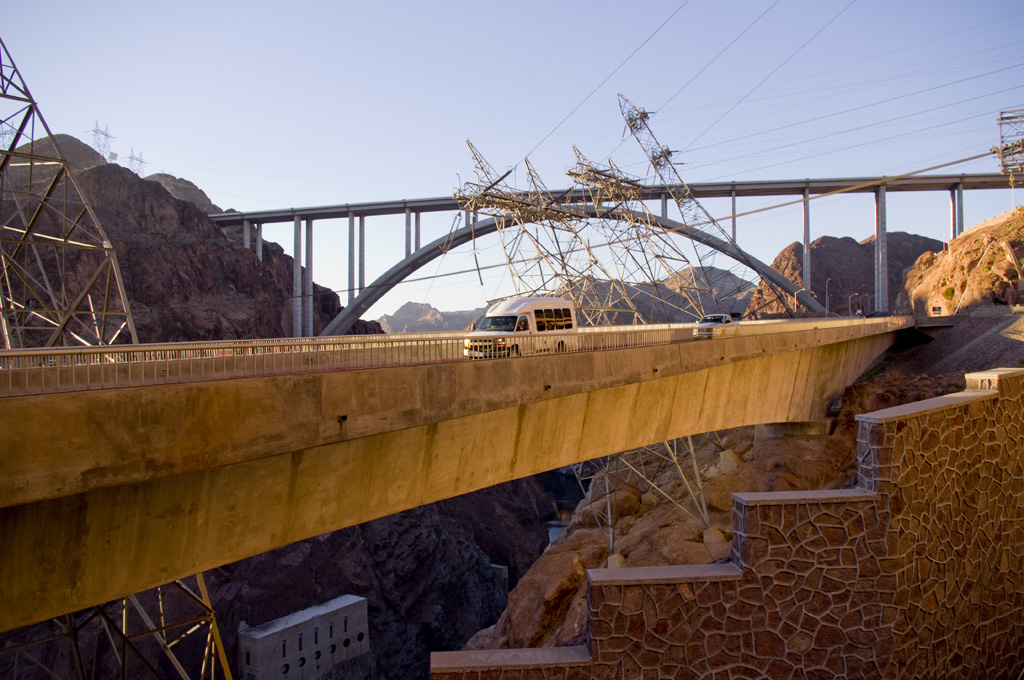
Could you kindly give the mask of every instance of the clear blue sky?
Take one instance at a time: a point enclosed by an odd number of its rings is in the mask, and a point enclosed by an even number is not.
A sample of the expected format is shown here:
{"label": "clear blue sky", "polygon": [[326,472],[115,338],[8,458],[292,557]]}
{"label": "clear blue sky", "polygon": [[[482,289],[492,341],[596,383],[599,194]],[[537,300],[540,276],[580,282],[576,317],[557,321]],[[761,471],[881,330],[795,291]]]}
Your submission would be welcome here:
{"label": "clear blue sky", "polygon": [[[113,134],[112,148],[124,160],[132,149],[148,162],[147,173],[163,171],[195,182],[221,207],[248,210],[448,195],[474,172],[465,141],[469,137],[498,170],[517,165],[527,153],[550,188],[563,188],[576,145],[594,162],[611,158],[628,173],[649,174],[637,144],[623,135],[617,93],[656,113],[650,124],[662,143],[679,150],[685,181],[781,179],[898,174],[984,152],[998,142],[998,111],[1024,107],[1024,46],[1017,29],[1024,24],[1024,5],[1017,0],[903,2],[891,0],[711,0],[626,2],[290,2],[145,2],[42,0],[7,4],[0,12],[2,37],[52,129],[91,142],[95,123]],[[391,312],[405,300],[428,301],[443,309],[470,309],[504,292],[500,270],[488,270],[481,286],[476,273],[408,284],[373,309],[369,317]],[[795,207],[739,219],[739,244],[766,262],[802,234],[802,213]],[[949,239],[948,194],[889,195],[889,228]],[[849,235],[860,240],[873,233],[873,200],[867,195],[827,199],[811,204],[812,235]],[[317,223],[314,278],[339,290],[347,287],[345,224]],[[368,283],[404,254],[404,218],[368,220]],[[1009,190],[968,194],[966,220],[970,225],[1011,208]],[[427,267],[430,273],[472,268],[473,255],[468,249]],[[423,243],[446,233],[452,216],[424,216]],[[997,172],[995,159],[983,159],[941,172]],[[501,260],[497,239],[477,244],[482,264]],[[267,231],[291,252],[290,226]],[[730,212],[726,201],[706,205],[716,217]],[[742,212],[768,203],[751,200],[739,202]]]}

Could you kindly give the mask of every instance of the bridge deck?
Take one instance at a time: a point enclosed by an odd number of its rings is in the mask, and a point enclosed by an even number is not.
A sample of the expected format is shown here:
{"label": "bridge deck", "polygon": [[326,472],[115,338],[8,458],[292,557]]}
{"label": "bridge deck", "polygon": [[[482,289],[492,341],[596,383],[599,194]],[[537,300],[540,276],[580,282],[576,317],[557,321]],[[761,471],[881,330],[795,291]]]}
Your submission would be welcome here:
{"label": "bridge deck", "polygon": [[905,317],[861,320],[817,320],[775,326],[741,325],[721,339],[482,361],[457,360],[356,370],[339,370],[5,397],[0,414],[0,530],[5,544],[0,556],[0,631],[107,601],[319,534],[520,477],[679,436],[759,422],[807,421],[825,416],[829,405],[892,341],[894,332],[914,323]]}

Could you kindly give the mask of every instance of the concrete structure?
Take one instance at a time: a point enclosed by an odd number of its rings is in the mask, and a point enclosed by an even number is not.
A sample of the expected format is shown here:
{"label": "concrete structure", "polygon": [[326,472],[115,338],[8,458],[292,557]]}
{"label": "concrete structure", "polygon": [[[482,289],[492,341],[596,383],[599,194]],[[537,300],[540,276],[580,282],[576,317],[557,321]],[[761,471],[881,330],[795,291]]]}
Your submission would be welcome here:
{"label": "concrete structure", "polygon": [[[343,334],[379,300],[399,283],[425,264],[442,256],[449,249],[457,247],[482,236],[490,234],[505,226],[505,220],[490,218],[479,221],[466,217],[469,224],[437,240],[401,261],[375,280],[368,289],[356,298],[323,329],[321,336]],[[688,237],[737,261],[741,262],[780,290],[791,295],[809,311],[824,313],[824,309],[808,290],[801,288],[769,266],[739,249],[735,244],[697,230],[688,230],[680,223],[663,218],[655,217],[659,225],[665,229],[683,231]],[[634,212],[614,210],[605,214],[639,217]],[[599,213],[591,205],[588,212],[595,216]]]}
{"label": "concrete structure", "polygon": [[240,628],[238,636],[238,665],[240,680],[273,680],[292,678],[318,678],[337,664],[367,652],[370,645],[366,598],[350,595],[343,595],[329,601],[288,615],[254,627]]}
{"label": "concrete structure", "polygon": [[[816,420],[825,416],[832,401],[893,341],[895,332],[914,324],[908,317],[738,325],[728,337],[708,341],[484,361],[465,361],[301,374],[5,398],[0,413],[0,536],[5,537],[0,562],[0,632],[107,601],[309,537],[513,479],[680,436],[754,423]],[[40,412],[61,427],[21,427],[37,420]]]}
{"label": "concrete structure", "polygon": [[[301,261],[302,246],[299,223],[306,219],[306,284],[302,282],[301,268],[296,264],[293,287],[304,300],[293,313],[295,337],[312,335],[310,320],[303,327],[303,318],[311,320],[312,270],[312,224],[314,220],[348,219],[348,300],[350,309],[365,290],[365,217],[405,215],[405,258],[400,264],[431,259],[436,243],[420,249],[420,217],[423,212],[457,212],[462,208],[453,197],[417,199],[218,214],[209,216],[221,226],[255,225],[257,255],[262,259],[262,224],[293,222],[295,231],[295,259]],[[963,190],[1007,189],[1007,177],[1001,174],[913,175],[909,176],[695,183],[688,185],[696,200],[711,198],[732,198],[732,241],[736,241],[737,217],[771,209],[764,208],[737,214],[736,197],[797,196],[804,204],[804,289],[810,290],[809,246],[812,242],[808,201],[839,193],[876,193],[882,185],[889,191],[949,191],[951,199],[951,233],[953,237],[963,232]],[[667,221],[669,192],[664,184],[645,188],[644,200],[661,202],[661,219]],[[887,298],[877,286],[885,277],[878,272],[886,271],[887,262],[883,252],[877,259],[874,297],[883,301],[878,309],[883,312]],[[589,198],[581,189],[573,192],[553,192],[571,202],[585,203]],[[879,215],[881,248],[884,248],[884,194]],[[243,247],[249,248],[249,227],[243,230]],[[469,230],[475,218],[466,214],[463,228]],[[415,251],[411,232],[412,216],[415,216]],[[359,219],[359,234],[357,242],[355,223],[357,215]],[[348,323],[336,333],[345,333],[352,322]],[[375,284],[370,286],[369,293],[377,289]],[[359,305],[366,310],[370,305]]]}
{"label": "concrete structure", "polygon": [[623,678],[723,679],[758,678],[1016,678],[1024,664],[1024,630],[1019,621],[1024,602],[1024,441],[1024,370],[1001,369],[968,375],[966,392],[859,416],[857,488],[823,491],[734,494],[732,557],[728,564],[589,571],[590,626],[587,645],[572,648],[433,653],[431,678],[439,680],[555,678],[577,680]]}

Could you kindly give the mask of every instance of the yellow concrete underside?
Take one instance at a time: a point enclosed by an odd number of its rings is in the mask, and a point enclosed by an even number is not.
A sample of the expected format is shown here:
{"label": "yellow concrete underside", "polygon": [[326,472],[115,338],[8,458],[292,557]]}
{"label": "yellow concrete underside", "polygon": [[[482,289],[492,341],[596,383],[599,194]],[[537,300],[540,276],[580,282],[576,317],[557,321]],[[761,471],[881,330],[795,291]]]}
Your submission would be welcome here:
{"label": "yellow concrete underside", "polygon": [[750,424],[823,418],[830,403],[893,341],[889,326],[863,326],[580,354],[317,374],[7,399],[0,407],[0,579],[0,631],[81,609],[309,537],[546,470],[685,435]]}

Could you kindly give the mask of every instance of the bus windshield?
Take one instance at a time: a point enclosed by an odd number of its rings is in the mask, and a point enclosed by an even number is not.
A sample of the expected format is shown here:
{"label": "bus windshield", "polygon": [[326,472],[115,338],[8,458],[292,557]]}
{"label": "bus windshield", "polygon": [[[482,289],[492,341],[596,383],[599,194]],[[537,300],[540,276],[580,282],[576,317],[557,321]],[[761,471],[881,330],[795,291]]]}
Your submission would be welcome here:
{"label": "bus windshield", "polygon": [[486,316],[480,322],[476,330],[483,331],[495,331],[510,332],[515,329],[517,318],[516,316]]}

